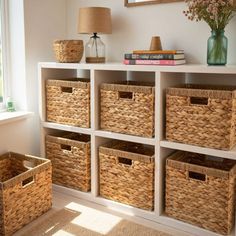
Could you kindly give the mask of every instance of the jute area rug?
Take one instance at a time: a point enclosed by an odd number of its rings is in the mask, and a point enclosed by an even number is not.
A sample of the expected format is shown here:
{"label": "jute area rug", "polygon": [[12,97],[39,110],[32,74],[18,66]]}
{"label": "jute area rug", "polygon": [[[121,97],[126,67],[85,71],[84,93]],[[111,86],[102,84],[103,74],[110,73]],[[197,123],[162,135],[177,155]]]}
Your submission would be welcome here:
{"label": "jute area rug", "polygon": [[95,210],[81,211],[74,210],[67,208],[57,209],[53,208],[42,216],[37,219],[21,230],[13,235],[20,236],[47,236],[51,235],[60,236],[103,236],[165,236],[170,236],[172,235],[159,231],[155,230],[133,222],[125,220],[119,217],[110,214]]}

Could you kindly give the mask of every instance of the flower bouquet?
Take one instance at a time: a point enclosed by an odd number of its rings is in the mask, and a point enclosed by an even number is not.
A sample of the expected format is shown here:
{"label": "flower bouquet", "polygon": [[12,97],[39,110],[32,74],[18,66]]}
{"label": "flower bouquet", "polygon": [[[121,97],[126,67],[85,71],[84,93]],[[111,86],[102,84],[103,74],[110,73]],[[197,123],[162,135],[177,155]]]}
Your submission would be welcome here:
{"label": "flower bouquet", "polygon": [[232,0],[185,0],[188,6],[188,10],[182,12],[188,17],[189,20],[194,20],[199,21],[203,20],[210,26],[212,33],[211,37],[208,39],[207,62],[210,65],[225,65],[227,62],[227,39],[224,35],[224,30],[226,26],[235,14],[236,8],[236,3]]}

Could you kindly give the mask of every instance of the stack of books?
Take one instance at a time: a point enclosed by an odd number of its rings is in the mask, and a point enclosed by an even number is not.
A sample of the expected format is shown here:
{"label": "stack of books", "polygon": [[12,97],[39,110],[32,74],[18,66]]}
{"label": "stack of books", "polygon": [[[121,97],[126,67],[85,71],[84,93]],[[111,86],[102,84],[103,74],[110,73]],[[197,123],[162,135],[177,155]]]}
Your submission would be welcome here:
{"label": "stack of books", "polygon": [[127,65],[178,65],[185,64],[186,62],[185,57],[184,50],[136,50],[132,52],[134,53],[127,53],[124,55],[124,59],[123,63]]}

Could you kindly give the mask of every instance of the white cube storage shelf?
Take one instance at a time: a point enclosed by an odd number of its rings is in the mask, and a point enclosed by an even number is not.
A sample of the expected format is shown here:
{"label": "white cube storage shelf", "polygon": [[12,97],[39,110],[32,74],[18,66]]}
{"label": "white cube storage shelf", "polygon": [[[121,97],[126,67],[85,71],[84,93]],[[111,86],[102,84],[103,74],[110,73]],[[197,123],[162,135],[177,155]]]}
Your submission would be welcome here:
{"label": "white cube storage shelf", "polygon": [[[173,219],[165,215],[165,201],[164,197],[165,189],[165,166],[166,158],[176,150],[180,150],[194,152],[236,160],[236,147],[229,151],[225,151],[180,143],[165,141],[165,90],[169,87],[187,83],[218,85],[231,85],[236,86],[236,66],[218,66],[196,65],[164,66],[129,65],[129,66],[118,63],[94,64],[61,63],[49,62],[42,62],[38,64],[39,72],[39,79],[40,97],[39,101],[40,107],[41,131],[41,156],[45,158],[45,135],[55,133],[63,130],[91,135],[91,192],[86,193],[71,189],[55,185],[53,186],[56,190],[106,206],[121,212],[134,215],[152,221],[173,227],[195,235],[207,235],[212,236],[218,234],[178,220]],[[148,211],[137,208],[102,198],[99,194],[99,190],[98,147],[112,139],[128,141],[151,145],[155,146],[155,182],[154,211]],[[155,86],[155,134],[153,138],[148,138],[105,131],[100,129],[100,85],[103,83],[110,83],[125,80],[132,80],[148,82],[153,82]],[[46,110],[45,81],[48,79],[64,79],[74,77],[90,78],[90,96],[91,124],[90,128],[83,128],[50,122],[46,121]],[[230,235],[236,235],[234,229]]]}

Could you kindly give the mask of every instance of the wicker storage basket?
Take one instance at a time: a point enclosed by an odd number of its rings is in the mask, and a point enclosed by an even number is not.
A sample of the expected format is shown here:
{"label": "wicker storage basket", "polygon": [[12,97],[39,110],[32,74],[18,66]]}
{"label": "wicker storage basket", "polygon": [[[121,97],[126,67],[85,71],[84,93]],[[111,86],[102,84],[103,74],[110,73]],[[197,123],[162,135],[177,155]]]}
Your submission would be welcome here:
{"label": "wicker storage basket", "polygon": [[73,79],[61,80],[49,80],[51,79],[46,80],[46,108],[47,120],[58,123],[88,128],[90,127],[90,84],[88,79],[71,78]]}
{"label": "wicker storage basket", "polygon": [[91,187],[91,178],[90,169],[91,171],[90,162],[90,136],[87,135],[72,133],[63,134],[62,133],[55,135],[46,135],[46,152],[47,158],[52,161],[53,173],[53,183],[67,187],[75,189],[86,192],[90,191]]}
{"label": "wicker storage basket", "polygon": [[201,146],[225,150],[231,149],[236,144],[236,88],[223,87],[201,86],[186,85],[185,87],[179,88],[168,88],[166,98],[166,136],[167,140],[174,141]]}
{"label": "wicker storage basket", "polygon": [[229,234],[234,224],[234,213],[235,191],[236,161],[221,158],[209,157],[203,155],[179,151],[167,158],[166,167],[166,214],[172,217],[201,227],[221,234]]}
{"label": "wicker storage basket", "polygon": [[114,141],[99,147],[99,163],[100,185],[100,196],[129,205],[147,210],[153,210],[154,206],[154,148],[149,146],[133,143],[121,141]]}
{"label": "wicker storage basket", "polygon": [[124,82],[124,84],[102,84],[101,87],[101,124],[100,122],[101,129],[121,133],[135,135],[146,137],[154,137],[154,99],[155,89],[153,85],[135,82]]}
{"label": "wicker storage basket", "polygon": [[0,236],[4,235],[9,236],[51,208],[52,203],[51,182],[51,162],[48,160],[26,155],[9,152],[0,156]]}
{"label": "wicker storage basket", "polygon": [[57,40],[53,42],[53,47],[56,59],[59,62],[65,63],[69,63],[80,62],[83,55],[84,50],[83,41],[81,40]]}

